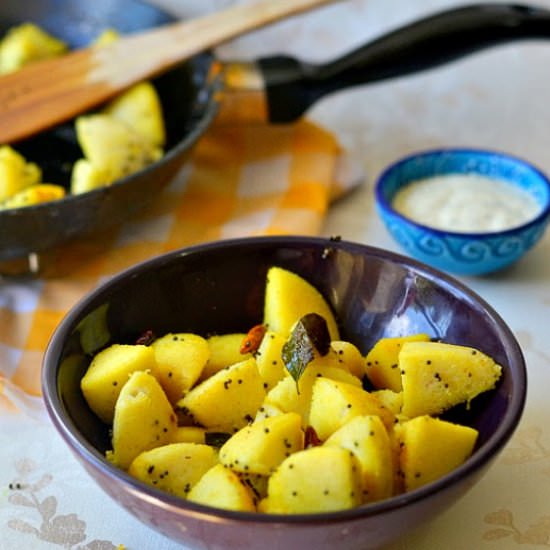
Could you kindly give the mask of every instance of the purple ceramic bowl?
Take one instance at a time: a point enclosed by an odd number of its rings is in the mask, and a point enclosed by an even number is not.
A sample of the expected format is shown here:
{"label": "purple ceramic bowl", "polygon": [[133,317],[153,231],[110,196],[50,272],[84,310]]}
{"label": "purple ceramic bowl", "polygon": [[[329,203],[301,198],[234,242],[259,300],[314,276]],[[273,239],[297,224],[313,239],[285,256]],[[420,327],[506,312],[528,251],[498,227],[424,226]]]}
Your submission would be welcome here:
{"label": "purple ceramic bowl", "polygon": [[[497,313],[475,293],[446,275],[400,255],[354,243],[306,237],[262,237],[219,242],[183,249],[140,264],[107,281],[74,307],[56,330],[45,354],[43,369],[43,394],[51,419],[70,449],[104,491],[136,517],[162,533],[193,548],[233,550],[288,550],[309,548],[337,550],[378,548],[438,515],[455,502],[479,480],[511,436],[522,414],[526,392],[526,372],[523,356],[515,337]],[[366,352],[379,337],[400,335],[405,326],[408,333],[425,332],[444,341],[474,346],[494,357],[505,368],[497,389],[476,398],[468,411],[455,412],[455,419],[479,429],[480,437],[474,453],[463,465],[445,477],[412,492],[350,510],[322,514],[281,516],[225,511],[188,502],[141,483],[108,463],[103,454],[110,447],[108,428],[91,413],[78,386],[93,353],[111,342],[132,342],[148,328],[159,334],[171,331],[207,333],[242,331],[261,321],[266,271],[274,264],[299,273],[317,287],[332,304],[344,336]]]}

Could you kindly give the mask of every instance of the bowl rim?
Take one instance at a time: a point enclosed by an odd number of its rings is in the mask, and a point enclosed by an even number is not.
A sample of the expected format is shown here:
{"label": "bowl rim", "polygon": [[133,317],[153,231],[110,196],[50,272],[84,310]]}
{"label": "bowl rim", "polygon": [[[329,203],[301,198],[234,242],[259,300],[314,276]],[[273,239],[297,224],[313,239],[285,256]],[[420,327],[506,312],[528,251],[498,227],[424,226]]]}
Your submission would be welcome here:
{"label": "bowl rim", "polygon": [[[228,521],[269,524],[314,525],[359,520],[397,510],[404,506],[415,503],[451,487],[462,478],[466,479],[489,464],[497,456],[516,430],[524,410],[527,390],[527,371],[523,353],[511,329],[493,307],[474,291],[452,276],[417,260],[391,251],[361,243],[331,238],[292,235],[294,236],[259,236],[234,238],[198,244],[176,250],[145,260],[125,269],[99,285],[77,302],[59,323],[51,337],[43,356],[41,376],[42,396],[48,414],[58,433],[85,468],[98,470],[113,483],[122,482],[126,492],[139,493],[142,498],[178,513],[206,516]],[[506,337],[511,354],[517,367],[513,374],[515,391],[509,397],[507,410],[501,423],[483,444],[462,465],[443,477],[415,490],[349,509],[330,512],[307,514],[267,514],[226,510],[189,501],[143,483],[112,464],[80,433],[66,412],[64,404],[57,391],[58,359],[66,336],[73,331],[81,315],[105,294],[141,272],[153,270],[160,266],[178,261],[186,256],[205,253],[224,247],[248,248],[263,245],[278,247],[291,246],[297,244],[318,247],[322,250],[331,247],[366,253],[375,257],[397,263],[455,293],[462,299],[478,305],[492,318],[500,333]]]}
{"label": "bowl rim", "polygon": [[[386,167],[376,179],[374,187],[375,202],[381,211],[394,217],[405,223],[422,230],[442,237],[446,236],[458,239],[483,240],[499,237],[507,237],[525,231],[542,223],[550,216],[550,178],[543,170],[533,163],[525,159],[510,153],[494,149],[463,147],[442,147],[417,151],[400,158]],[[419,159],[454,154],[499,157],[522,166],[540,178],[547,188],[547,199],[537,216],[521,224],[505,229],[494,231],[456,231],[443,229],[423,224],[408,217],[394,209],[390,201],[386,199],[383,191],[387,180],[393,171],[410,162]]]}

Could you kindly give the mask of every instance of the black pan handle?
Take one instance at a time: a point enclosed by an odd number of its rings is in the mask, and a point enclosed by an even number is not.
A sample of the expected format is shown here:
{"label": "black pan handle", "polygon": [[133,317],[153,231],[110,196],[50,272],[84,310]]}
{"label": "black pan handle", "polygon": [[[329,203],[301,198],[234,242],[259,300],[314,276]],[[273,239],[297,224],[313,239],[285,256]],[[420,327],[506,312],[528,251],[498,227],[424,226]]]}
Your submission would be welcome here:
{"label": "black pan handle", "polygon": [[332,62],[321,65],[306,64],[289,57],[280,56],[262,59],[257,61],[264,77],[270,121],[276,123],[289,122],[296,119],[321,97],[344,88],[404,75],[432,68],[480,50],[500,44],[518,40],[550,38],[550,10],[526,5],[504,4],[479,4],[444,11],[399,28]]}

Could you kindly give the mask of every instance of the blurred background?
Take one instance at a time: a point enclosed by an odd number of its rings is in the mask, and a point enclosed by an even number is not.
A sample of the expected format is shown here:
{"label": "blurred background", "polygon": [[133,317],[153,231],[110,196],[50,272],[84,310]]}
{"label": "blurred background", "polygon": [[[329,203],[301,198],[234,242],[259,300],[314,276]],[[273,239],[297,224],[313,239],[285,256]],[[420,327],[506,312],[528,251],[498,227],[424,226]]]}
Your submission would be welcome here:
{"label": "blurred background", "polygon": [[[378,220],[372,225],[372,184],[383,168],[403,155],[422,149],[445,146],[486,147],[520,155],[550,173],[550,75],[550,41],[535,40],[507,44],[479,52],[437,69],[343,91],[321,100],[306,115],[335,132],[342,143],[365,169],[366,181],[358,190],[335,206],[327,222],[326,234],[337,234],[345,215],[346,237],[370,241],[369,235],[378,234]],[[310,62],[328,61],[385,33],[417,19],[447,9],[472,3],[453,0],[424,0],[417,2],[405,0],[342,0],[334,4],[254,32],[219,48],[216,52],[224,59],[250,59],[282,53]],[[184,17],[192,17],[246,0],[151,0],[169,11]],[[391,247],[395,245],[381,232],[376,243]],[[550,8],[550,0],[538,0],[530,5]]]}

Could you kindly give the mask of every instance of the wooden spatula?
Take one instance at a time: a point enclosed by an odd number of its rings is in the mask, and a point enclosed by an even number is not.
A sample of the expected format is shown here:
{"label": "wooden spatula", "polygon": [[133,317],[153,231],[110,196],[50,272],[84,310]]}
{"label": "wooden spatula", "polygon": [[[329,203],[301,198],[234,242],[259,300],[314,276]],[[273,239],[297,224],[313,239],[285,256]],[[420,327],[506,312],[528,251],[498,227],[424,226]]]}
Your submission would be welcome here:
{"label": "wooden spatula", "polygon": [[251,4],[241,4],[197,19],[172,24],[123,37],[111,44],[99,47],[90,47],[73,52],[58,58],[33,63],[23,69],[0,77],[0,144],[16,141],[66,120],[108,99],[137,81],[157,75],[186,59],[232,38],[275,21],[328,3],[335,0],[264,0]]}

